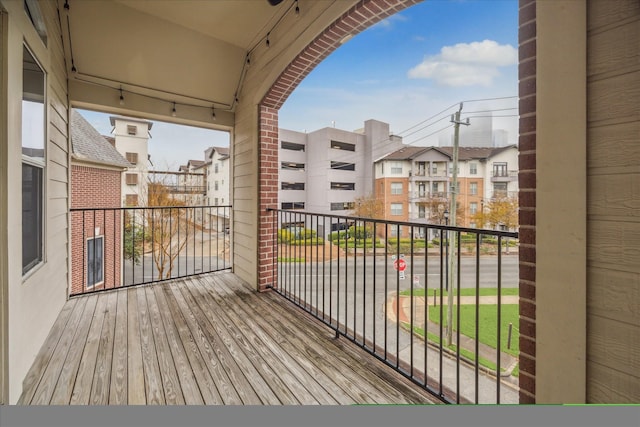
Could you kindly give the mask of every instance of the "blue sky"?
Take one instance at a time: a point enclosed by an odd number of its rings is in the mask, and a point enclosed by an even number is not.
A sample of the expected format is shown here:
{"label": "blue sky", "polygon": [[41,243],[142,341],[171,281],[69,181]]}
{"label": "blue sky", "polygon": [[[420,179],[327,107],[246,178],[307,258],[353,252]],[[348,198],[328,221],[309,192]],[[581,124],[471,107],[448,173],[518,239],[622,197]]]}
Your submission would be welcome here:
{"label": "blue sky", "polygon": [[[393,133],[405,136],[404,142],[416,145],[437,144],[438,131],[449,124],[447,119],[437,123],[433,122],[452,113],[460,101],[517,96],[517,38],[518,0],[427,0],[377,24],[352,38],[316,67],[289,98],[280,111],[279,120],[280,127],[298,131],[311,131],[330,126],[348,130],[362,128],[364,120],[375,119],[389,123]],[[189,159],[203,159],[203,150],[212,145],[228,146],[227,133],[154,122],[149,151],[157,168],[175,169]],[[509,142],[515,143],[517,135],[517,110],[507,110],[517,106],[517,97],[501,100],[465,103],[463,111],[479,111],[501,109],[493,114],[513,117],[494,118],[494,127],[509,131]],[[109,115],[81,112],[103,134],[110,134]],[[401,132],[435,115],[436,118],[406,132]],[[438,113],[456,104],[442,114]]]}

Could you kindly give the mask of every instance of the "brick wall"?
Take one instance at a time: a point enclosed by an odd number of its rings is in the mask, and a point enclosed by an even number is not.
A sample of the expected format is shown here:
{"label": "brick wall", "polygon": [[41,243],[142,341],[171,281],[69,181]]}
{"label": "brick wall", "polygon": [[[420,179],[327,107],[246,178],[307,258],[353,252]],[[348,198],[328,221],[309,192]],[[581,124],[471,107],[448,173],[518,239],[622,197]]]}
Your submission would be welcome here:
{"label": "brick wall", "polygon": [[[114,287],[120,285],[121,269],[121,226],[120,211],[109,210],[90,212],[71,212],[71,294],[78,293],[85,290],[86,276],[86,240],[93,237],[95,232],[99,228],[97,235],[104,235],[104,283],[97,285],[95,289]],[[121,172],[84,166],[72,165],[71,176],[71,208],[119,208],[121,201]]]}
{"label": "brick wall", "polygon": [[259,217],[258,266],[259,270],[258,279],[258,289],[263,292],[268,285],[277,286],[277,273],[274,263],[276,215],[274,212],[267,212],[267,208],[278,209],[278,148],[279,144],[278,131],[278,109],[261,105],[259,113],[260,130],[259,141],[259,157],[260,161],[259,184]]}
{"label": "brick wall", "polygon": [[535,403],[536,343],[536,172],[536,0],[519,0],[519,109],[520,115],[519,132],[519,221],[520,225],[519,234],[520,239],[519,256],[520,320],[520,403],[524,404]]}

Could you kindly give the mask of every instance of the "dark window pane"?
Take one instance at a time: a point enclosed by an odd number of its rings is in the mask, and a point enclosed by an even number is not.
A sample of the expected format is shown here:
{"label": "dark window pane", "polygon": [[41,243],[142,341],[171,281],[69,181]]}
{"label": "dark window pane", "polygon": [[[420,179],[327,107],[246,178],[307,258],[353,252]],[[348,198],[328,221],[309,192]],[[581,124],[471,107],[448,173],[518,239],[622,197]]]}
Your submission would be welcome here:
{"label": "dark window pane", "polygon": [[42,169],[39,167],[23,163],[22,168],[22,236],[23,248],[22,252],[23,258],[23,274],[39,263],[43,258],[42,234],[43,182]]}

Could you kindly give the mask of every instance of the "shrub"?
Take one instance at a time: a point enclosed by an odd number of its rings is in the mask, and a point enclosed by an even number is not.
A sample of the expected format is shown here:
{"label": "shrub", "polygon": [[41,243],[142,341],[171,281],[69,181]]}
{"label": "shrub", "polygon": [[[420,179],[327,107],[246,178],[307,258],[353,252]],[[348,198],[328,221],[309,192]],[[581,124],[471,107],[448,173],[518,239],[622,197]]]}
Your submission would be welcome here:
{"label": "shrub", "polygon": [[292,240],[291,239],[290,244],[294,246],[308,246],[321,245],[325,242],[323,238],[312,237],[308,237],[305,239]]}
{"label": "shrub", "polygon": [[343,241],[348,238],[348,232],[345,230],[340,230],[342,231],[337,231],[333,232],[328,235],[328,240],[333,242],[334,240],[338,240]]}
{"label": "shrub", "polygon": [[291,239],[291,233],[289,230],[285,229],[279,229],[277,233],[278,243],[288,243]]}
{"label": "shrub", "polygon": [[363,226],[352,226],[348,228],[349,235],[351,238],[360,239],[373,237],[372,236],[371,230],[369,230]]}

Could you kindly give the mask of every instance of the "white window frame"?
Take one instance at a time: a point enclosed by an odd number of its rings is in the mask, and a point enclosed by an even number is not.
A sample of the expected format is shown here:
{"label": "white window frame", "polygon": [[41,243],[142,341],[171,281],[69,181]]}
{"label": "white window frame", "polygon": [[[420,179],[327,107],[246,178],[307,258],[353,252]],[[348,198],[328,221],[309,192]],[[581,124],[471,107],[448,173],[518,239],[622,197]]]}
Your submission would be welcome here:
{"label": "white window frame", "polygon": [[[47,104],[48,97],[47,90],[47,74],[38,58],[25,42],[23,44],[23,76],[24,74],[24,51],[27,51],[39,68],[42,73],[43,82],[42,97],[42,107],[43,155],[42,159],[23,154],[22,153],[21,168],[25,165],[41,170],[39,199],[38,214],[39,228],[38,245],[39,247],[37,256],[26,265],[22,259],[23,264],[22,269],[23,280],[45,262],[46,258],[46,244],[45,240],[46,236],[45,230],[47,182],[47,170],[46,166],[47,160],[48,123]],[[25,111],[22,111],[21,118],[21,126],[24,126]],[[23,82],[22,103],[25,101],[24,83]],[[24,188],[22,188],[21,200],[24,204]],[[24,147],[24,133],[21,138],[21,147]],[[24,229],[22,232],[22,239],[24,242]]]}
{"label": "white window frame", "polygon": [[[393,216],[402,216],[403,214],[403,204],[401,203],[391,203],[390,206],[390,214]],[[397,208],[397,207],[399,205],[400,207],[399,212]]]}
{"label": "white window frame", "polygon": [[[390,185],[390,193],[393,195],[401,195],[403,191],[403,183],[401,182],[391,182]],[[399,189],[398,187],[399,185]]]}

